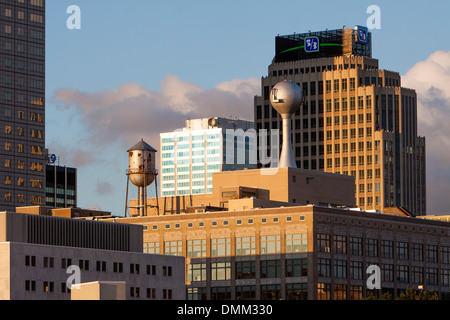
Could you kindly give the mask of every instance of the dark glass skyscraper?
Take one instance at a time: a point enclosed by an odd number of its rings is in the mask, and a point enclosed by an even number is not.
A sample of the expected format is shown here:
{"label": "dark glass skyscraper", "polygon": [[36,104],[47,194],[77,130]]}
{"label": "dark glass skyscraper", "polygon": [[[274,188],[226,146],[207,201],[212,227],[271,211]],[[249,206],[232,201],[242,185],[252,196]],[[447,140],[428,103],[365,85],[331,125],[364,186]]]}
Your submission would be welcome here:
{"label": "dark glass skyscraper", "polygon": [[8,210],[13,209],[17,206],[40,205],[44,204],[45,196],[45,171],[46,155],[44,150],[45,146],[45,0],[0,0],[0,170],[0,210]]}

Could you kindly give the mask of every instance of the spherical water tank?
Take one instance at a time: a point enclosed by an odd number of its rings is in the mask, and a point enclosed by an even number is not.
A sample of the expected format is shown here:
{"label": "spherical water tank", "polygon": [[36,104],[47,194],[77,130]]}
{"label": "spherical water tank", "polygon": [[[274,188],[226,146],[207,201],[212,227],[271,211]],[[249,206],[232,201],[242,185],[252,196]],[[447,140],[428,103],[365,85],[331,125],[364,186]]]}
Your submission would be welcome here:
{"label": "spherical water tank", "polygon": [[155,180],[156,174],[156,166],[155,161],[156,157],[155,155],[157,151],[152,147],[146,143],[142,139],[140,142],[128,150],[129,156],[129,167],[127,171],[127,175],[129,176],[130,180],[135,186],[140,187],[146,187],[150,185]]}
{"label": "spherical water tank", "polygon": [[270,96],[270,100],[272,105],[282,117],[288,117],[293,115],[301,106],[303,99],[303,94],[302,89],[295,83],[287,80],[278,83],[274,86],[271,92]]}

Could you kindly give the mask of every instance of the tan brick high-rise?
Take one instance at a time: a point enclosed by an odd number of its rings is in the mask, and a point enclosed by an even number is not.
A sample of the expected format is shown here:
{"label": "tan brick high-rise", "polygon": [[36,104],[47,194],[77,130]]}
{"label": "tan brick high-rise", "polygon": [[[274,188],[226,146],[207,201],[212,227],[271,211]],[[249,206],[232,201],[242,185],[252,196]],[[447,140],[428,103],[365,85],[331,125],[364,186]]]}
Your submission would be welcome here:
{"label": "tan brick high-rise", "polygon": [[[354,176],[356,180],[356,204],[364,210],[377,210],[383,212],[386,207],[401,207],[415,215],[426,215],[425,138],[417,135],[417,96],[414,90],[401,87],[401,78],[398,72],[379,69],[379,62],[371,57],[371,34],[367,33],[367,43],[359,43],[357,28],[280,36],[276,37],[276,55],[268,70],[268,76],[262,78],[262,95],[255,97],[255,125],[257,130],[266,129],[281,129],[281,117],[270,105],[269,97],[271,88],[277,83],[286,79],[297,83],[304,91],[304,102],[301,110],[294,115],[292,122],[292,138],[294,153],[299,168],[331,172]],[[319,51],[306,52],[304,46],[306,38],[317,37],[320,44]]]}

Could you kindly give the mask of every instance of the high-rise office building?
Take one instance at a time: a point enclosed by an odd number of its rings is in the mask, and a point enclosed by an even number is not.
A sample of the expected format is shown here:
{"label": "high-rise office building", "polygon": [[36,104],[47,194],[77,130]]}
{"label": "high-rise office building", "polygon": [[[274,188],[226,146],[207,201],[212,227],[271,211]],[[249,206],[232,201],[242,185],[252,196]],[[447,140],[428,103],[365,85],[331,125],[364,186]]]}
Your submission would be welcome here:
{"label": "high-rise office building", "polygon": [[256,168],[256,159],[255,134],[253,122],[241,120],[215,117],[217,118],[186,119],[186,127],[180,130],[160,134],[161,152],[161,195],[165,197],[212,193],[212,173],[217,172],[243,169],[248,168]]}
{"label": "high-rise office building", "polygon": [[356,180],[356,204],[364,210],[383,210],[388,207],[402,207],[415,215],[426,215],[425,146],[425,138],[417,136],[417,96],[414,90],[402,87],[400,73],[380,69],[378,60],[372,58],[371,35],[367,28],[357,27],[276,37],[276,55],[268,69],[268,75],[262,78],[262,95],[255,98],[255,124],[257,131],[264,129],[280,129],[281,117],[270,104],[270,94],[272,87],[282,80],[294,81],[303,89],[304,97],[302,108],[292,117],[292,134],[293,150],[298,168],[325,171],[355,176]]}
{"label": "high-rise office building", "polygon": [[33,205],[42,205],[45,198],[45,104],[44,100],[45,94],[45,0],[0,0],[0,101],[1,105],[0,114],[0,210],[13,210],[16,206]]}
{"label": "high-rise office building", "polygon": [[77,207],[77,169],[63,166],[47,164],[46,167],[46,194],[45,205],[49,207],[58,208]]}

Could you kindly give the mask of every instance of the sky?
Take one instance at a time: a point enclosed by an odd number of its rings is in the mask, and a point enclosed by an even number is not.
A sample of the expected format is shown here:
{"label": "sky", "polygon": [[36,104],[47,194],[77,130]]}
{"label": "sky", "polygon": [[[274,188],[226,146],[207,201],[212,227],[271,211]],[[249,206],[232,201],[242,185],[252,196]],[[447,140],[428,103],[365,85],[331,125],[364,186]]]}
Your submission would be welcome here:
{"label": "sky", "polygon": [[[214,116],[231,116],[253,121],[253,97],[261,93],[260,78],[266,75],[275,51],[275,36],[280,35],[366,25],[373,12],[367,12],[368,6],[375,5],[380,9],[380,28],[372,30],[372,56],[379,60],[381,69],[396,71],[402,75],[402,85],[416,90],[418,95],[419,135],[427,137],[427,188],[428,214],[450,214],[448,196],[450,189],[450,27],[447,15],[450,10],[450,2],[446,0],[428,2],[412,0],[407,1],[321,0],[311,1],[289,0],[191,1],[171,0],[47,0],[46,34],[46,144],[51,154],[56,154],[60,165],[78,168],[78,207],[109,211],[116,216],[124,216],[127,185],[127,150],[142,138],[158,150],[160,132],[169,132],[184,126],[185,119]],[[66,22],[71,17],[66,8],[76,4],[80,9],[81,29],[69,29]],[[130,197],[137,195],[130,186]],[[149,189],[150,196],[155,193],[154,186]]]}

